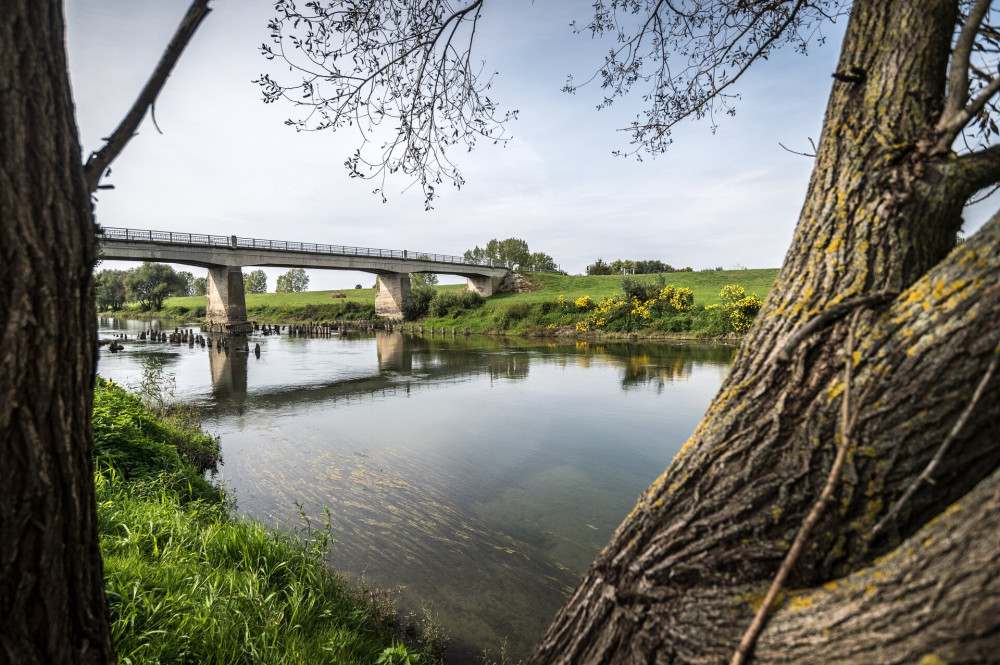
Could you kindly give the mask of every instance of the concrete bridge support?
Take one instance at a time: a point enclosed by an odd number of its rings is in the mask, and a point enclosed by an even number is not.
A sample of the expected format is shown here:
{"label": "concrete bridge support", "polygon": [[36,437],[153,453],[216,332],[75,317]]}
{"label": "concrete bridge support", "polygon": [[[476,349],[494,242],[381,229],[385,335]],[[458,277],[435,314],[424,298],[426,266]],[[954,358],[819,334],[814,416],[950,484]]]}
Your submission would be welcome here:
{"label": "concrete bridge support", "polygon": [[481,276],[467,276],[467,290],[477,292],[484,297],[492,296],[496,291],[502,281],[503,277]]}
{"label": "concrete bridge support", "polygon": [[376,315],[398,320],[403,319],[402,307],[403,301],[410,290],[410,278],[408,273],[385,273],[377,275],[376,286],[376,296],[375,309]]}
{"label": "concrete bridge support", "polygon": [[209,268],[207,280],[207,292],[206,323],[210,331],[234,334],[250,334],[253,325],[247,322],[244,282],[241,266],[218,266]]}

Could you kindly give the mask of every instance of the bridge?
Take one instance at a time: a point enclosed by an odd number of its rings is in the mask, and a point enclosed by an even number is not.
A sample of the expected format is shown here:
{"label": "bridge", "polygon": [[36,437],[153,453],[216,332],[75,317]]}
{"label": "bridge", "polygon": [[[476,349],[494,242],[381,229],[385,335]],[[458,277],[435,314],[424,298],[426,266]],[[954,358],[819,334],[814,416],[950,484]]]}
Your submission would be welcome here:
{"label": "bridge", "polygon": [[208,269],[206,321],[211,329],[238,334],[249,332],[242,270],[245,266],[302,268],[361,271],[376,274],[376,315],[394,319],[402,319],[402,304],[410,288],[409,273],[432,273],[458,275],[468,279],[468,288],[486,297],[492,295],[508,271],[507,267],[477,264],[460,257],[420,252],[258,239],[241,237],[157,231],[111,227],[102,227],[98,236],[104,260],[148,261],[204,267]]}

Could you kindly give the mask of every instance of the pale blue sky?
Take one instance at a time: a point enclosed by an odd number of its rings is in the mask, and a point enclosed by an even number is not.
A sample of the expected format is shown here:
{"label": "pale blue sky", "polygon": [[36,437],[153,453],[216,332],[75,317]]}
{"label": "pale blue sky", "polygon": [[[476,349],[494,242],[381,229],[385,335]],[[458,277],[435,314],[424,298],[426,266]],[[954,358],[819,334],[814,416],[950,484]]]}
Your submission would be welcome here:
{"label": "pale blue sky", "polygon": [[[595,258],[659,259],[679,267],[778,267],[788,247],[811,168],[811,160],[785,151],[777,143],[808,152],[808,137],[818,138],[843,24],[828,29],[829,43],[804,57],[786,51],[753,69],[743,83],[736,117],[723,117],[714,135],[706,122],[686,122],[674,132],[675,142],[667,154],[641,162],[610,155],[615,148],[627,147],[628,135],[616,130],[629,124],[639,106],[630,102],[597,112],[598,88],[571,95],[559,91],[569,73],[583,79],[599,66],[610,44],[570,32],[569,21],[586,21],[589,1],[488,0],[477,39],[477,55],[499,73],[491,96],[521,115],[509,128],[515,140],[503,148],[484,144],[471,154],[455,154],[468,183],[460,190],[444,187],[433,211],[424,212],[421,191],[402,178],[387,184],[388,204],[371,193],[374,183],[349,178],[342,164],[356,146],[355,136],[296,132],[282,123],[296,111],[286,104],[264,105],[254,79],[263,72],[280,74],[281,68],[258,54],[274,4],[269,0],[217,0],[159,98],[155,111],[163,136],[147,120],[112,169],[113,190],[100,192],[96,219],[105,225],[459,254],[492,238],[518,237],[554,257],[564,270],[577,275]],[[187,7],[189,0],[66,0],[71,75],[85,155],[113,130],[145,81]],[[312,289],[371,286],[373,275],[310,270]],[[967,231],[978,227],[996,204],[968,213]],[[281,270],[269,270],[269,291]]]}

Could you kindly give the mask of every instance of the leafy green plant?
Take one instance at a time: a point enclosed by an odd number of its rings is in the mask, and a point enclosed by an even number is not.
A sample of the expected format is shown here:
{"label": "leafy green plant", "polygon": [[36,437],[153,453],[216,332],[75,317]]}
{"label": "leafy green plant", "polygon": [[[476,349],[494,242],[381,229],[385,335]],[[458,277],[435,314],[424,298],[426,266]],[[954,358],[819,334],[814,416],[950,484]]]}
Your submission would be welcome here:
{"label": "leafy green plant", "polygon": [[466,310],[475,309],[482,306],[485,300],[478,292],[465,290],[459,291],[438,291],[429,304],[429,316],[442,317],[456,314]]}

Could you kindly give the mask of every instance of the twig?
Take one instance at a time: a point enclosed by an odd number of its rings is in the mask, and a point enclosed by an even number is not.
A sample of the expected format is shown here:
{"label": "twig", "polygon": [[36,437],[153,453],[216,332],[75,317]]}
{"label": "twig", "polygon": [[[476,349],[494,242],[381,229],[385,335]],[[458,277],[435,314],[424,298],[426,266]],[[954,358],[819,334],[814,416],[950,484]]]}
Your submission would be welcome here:
{"label": "twig", "polygon": [[202,21],[212,11],[208,5],[211,0],[193,0],[191,5],[149,79],[129,111],[101,149],[91,154],[83,168],[89,192],[94,192],[97,188],[100,180],[106,169],[121,152],[134,135],[146,112],[153,104],[185,47]]}
{"label": "twig", "polygon": [[893,507],[871,531],[869,535],[869,539],[874,539],[900,511],[905,503],[910,499],[923,482],[933,483],[932,475],[947,451],[950,445],[962,430],[986,388],[1000,361],[1000,355],[994,353],[992,361],[969,402],[932,459],[923,471],[900,498]]}
{"label": "twig", "polygon": [[863,295],[840,302],[819,313],[800,328],[794,331],[776,353],[776,360],[781,363],[787,363],[791,358],[792,351],[808,336],[826,327],[855,309],[859,307],[883,303],[893,299],[899,294],[895,291],[885,290]]}
{"label": "twig", "polygon": [[859,309],[853,316],[848,333],[844,375],[845,386],[843,396],[841,419],[841,439],[839,443],[836,456],[823,490],[800,528],[795,540],[785,557],[762,602],[751,624],[743,636],[730,661],[730,665],[745,665],[770,615],[770,609],[802,552],[811,532],[821,517],[827,505],[831,502],[844,465],[849,447],[850,432],[853,422],[850,412],[850,391],[854,346],[854,330],[860,313]]}
{"label": "twig", "polygon": [[788,152],[798,155],[811,158],[816,158],[815,145],[814,146],[814,153],[807,153],[794,150],[790,149],[782,143],[778,141],[778,145]]}

